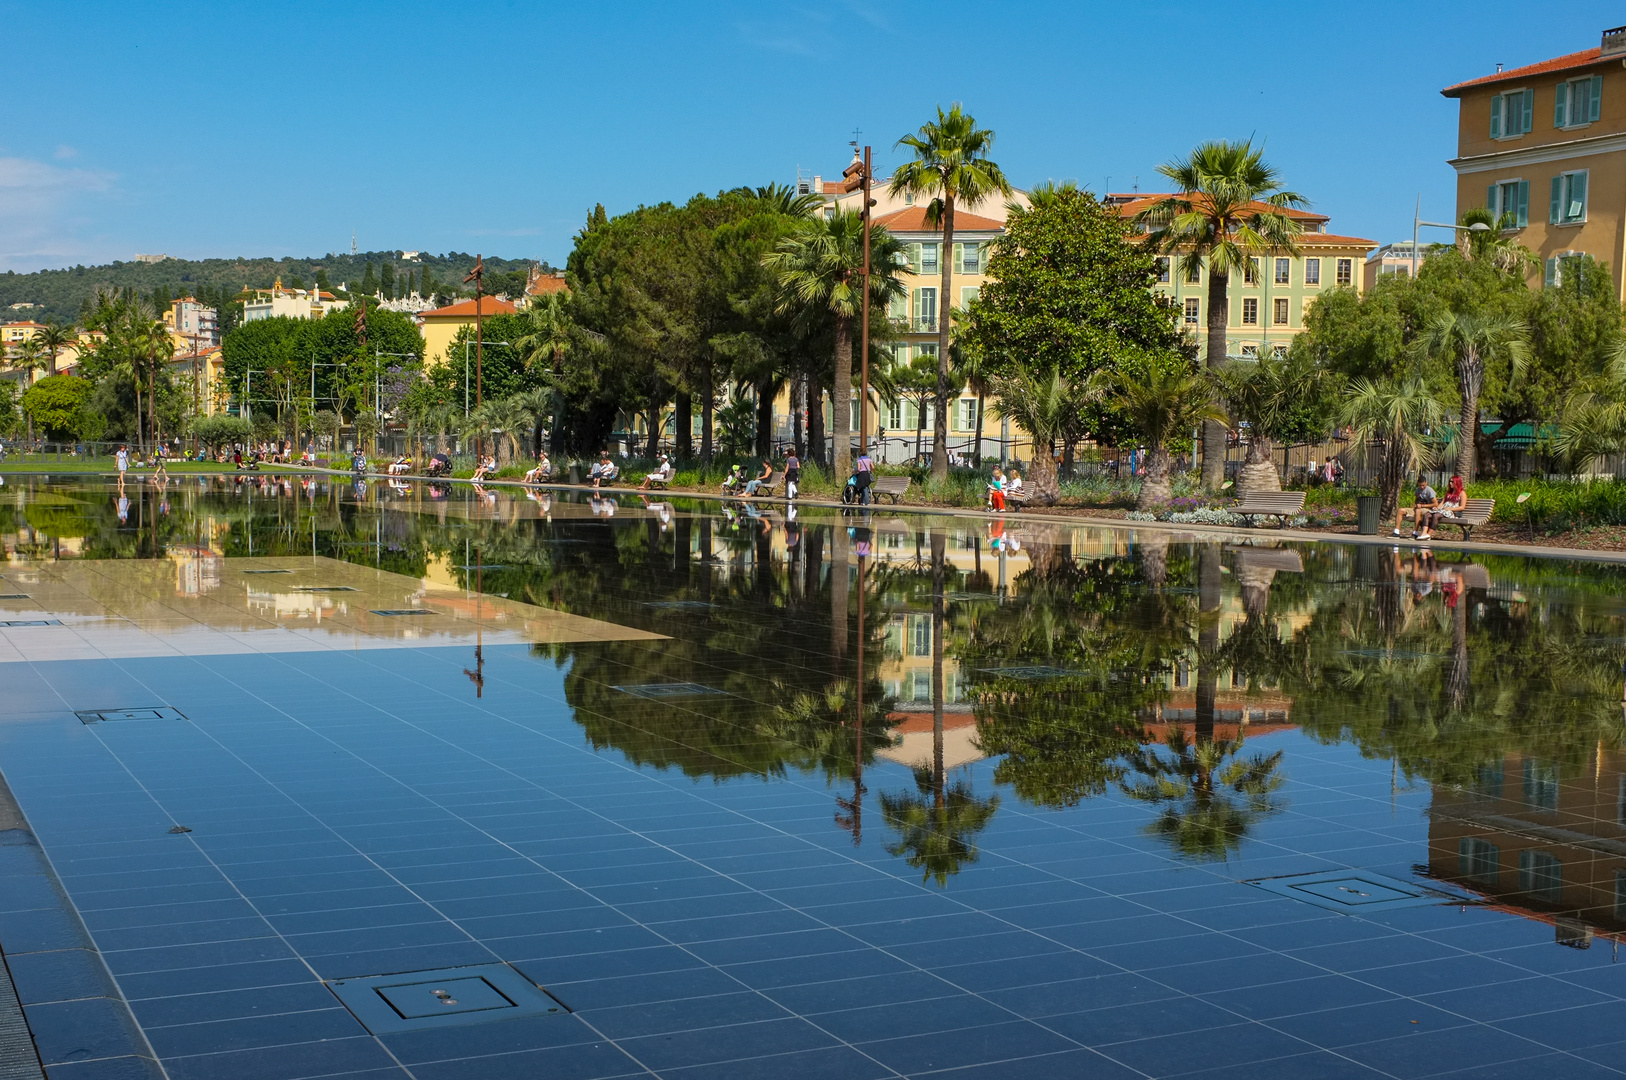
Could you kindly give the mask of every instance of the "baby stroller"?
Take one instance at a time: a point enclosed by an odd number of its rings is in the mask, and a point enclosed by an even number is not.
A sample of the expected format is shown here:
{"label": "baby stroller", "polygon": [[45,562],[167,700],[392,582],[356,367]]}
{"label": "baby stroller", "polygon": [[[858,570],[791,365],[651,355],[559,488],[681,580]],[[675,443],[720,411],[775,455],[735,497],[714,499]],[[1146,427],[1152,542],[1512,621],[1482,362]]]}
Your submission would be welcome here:
{"label": "baby stroller", "polygon": [[427,464],[425,474],[430,477],[448,477],[452,471],[450,458],[443,453],[437,453],[431,457]]}

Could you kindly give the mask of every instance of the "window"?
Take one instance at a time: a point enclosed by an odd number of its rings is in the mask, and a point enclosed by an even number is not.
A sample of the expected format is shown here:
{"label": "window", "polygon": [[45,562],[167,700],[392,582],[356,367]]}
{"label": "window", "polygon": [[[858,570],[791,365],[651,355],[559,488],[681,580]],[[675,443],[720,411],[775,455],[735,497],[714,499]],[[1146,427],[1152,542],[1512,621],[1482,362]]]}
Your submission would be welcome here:
{"label": "window", "polygon": [[1256,285],[1258,282],[1258,267],[1257,260],[1249,258],[1244,267],[1244,283],[1248,285]]}
{"label": "window", "polygon": [[[1240,358],[1244,360],[1257,361],[1258,357],[1258,346],[1255,344],[1245,344],[1240,347]],[[1234,683],[1232,685],[1240,685]]]}
{"label": "window", "polygon": [[[1487,207],[1503,228],[1522,228],[1528,224],[1529,183],[1525,181],[1515,179],[1490,185],[1487,195]],[[1511,214],[1511,223],[1505,220]]]}
{"label": "window", "polygon": [[1589,172],[1584,170],[1555,175],[1551,181],[1549,223],[1566,225],[1584,222],[1586,217],[1587,190]]}
{"label": "window", "polygon": [[1459,872],[1465,877],[1494,885],[1497,881],[1499,869],[1499,847],[1482,839],[1465,837],[1459,840]]}
{"label": "window", "polygon": [[1272,346],[1272,355],[1278,359],[1283,359],[1288,356],[1289,348],[1286,344],[1277,343]]}
{"label": "window", "polygon": [[1562,867],[1560,862],[1548,852],[1532,850],[1520,851],[1519,862],[1519,890],[1545,902],[1556,903],[1560,900],[1562,888]]}
{"label": "window", "polygon": [[975,429],[977,417],[977,398],[960,398],[959,430],[971,431]]}
{"label": "window", "polygon": [[1500,797],[1504,778],[1502,766],[1500,762],[1494,765],[1483,765],[1478,767],[1475,779],[1474,790],[1479,794],[1491,797]]}
{"label": "window", "polygon": [[1161,284],[1168,284],[1170,281],[1170,258],[1166,256],[1157,256],[1155,260],[1156,281]]}
{"label": "window", "polygon": [[907,617],[908,625],[907,633],[911,644],[910,653],[915,656],[931,656],[931,616],[923,615],[912,615]]}
{"label": "window", "polygon": [[983,254],[983,244],[976,242],[954,244],[954,271],[958,273],[971,274],[978,274],[982,272]]}
{"label": "window", "polygon": [[913,328],[915,331],[928,332],[935,331],[937,327],[937,289],[933,287],[925,287],[914,290]]}
{"label": "window", "polygon": [[1574,80],[1560,84],[1556,89],[1554,121],[1554,128],[1578,127],[1597,121],[1600,115],[1602,79],[1601,74]]}
{"label": "window", "polygon": [[1187,263],[1186,268],[1185,280],[1189,284],[1199,284],[1201,277],[1201,271],[1200,260],[1193,258]]}
{"label": "window", "polygon": [[1491,98],[1490,137],[1494,139],[1518,137],[1530,131],[1533,111],[1533,90],[1523,89],[1506,92]]}
{"label": "window", "polygon": [[918,273],[925,274],[935,274],[940,272],[938,257],[940,245],[936,242],[924,242],[919,245],[920,256]]}
{"label": "window", "polygon": [[1287,258],[1275,258],[1274,283],[1280,285],[1290,284],[1290,274],[1291,260]]}
{"label": "window", "polygon": [[[905,321],[908,316],[908,302],[905,296],[893,296],[888,301],[887,316],[895,321]],[[897,347],[907,350],[907,345],[902,345]]]}
{"label": "window", "polygon": [[889,404],[886,420],[886,427],[893,430],[905,428],[903,409],[903,402],[900,400]]}
{"label": "window", "polygon": [[1545,260],[1544,267],[1544,284],[1549,287],[1555,287],[1561,285],[1565,279],[1566,269],[1579,273],[1579,260],[1583,257],[1582,253],[1570,251],[1558,254]]}
{"label": "window", "polygon": [[976,300],[980,294],[980,287],[972,286],[960,288],[960,306],[962,310],[968,309],[972,302]]}
{"label": "window", "polygon": [[1336,260],[1336,285],[1341,286],[1348,286],[1352,284],[1353,272],[1353,259],[1341,258]]}
{"label": "window", "polygon": [[1247,325],[1256,325],[1258,321],[1258,298],[1245,298],[1242,302],[1242,324]]}
{"label": "window", "polygon": [[1526,760],[1523,764],[1523,795],[1525,804],[1533,808],[1549,811],[1556,811],[1558,803],[1558,773],[1556,764]]}
{"label": "window", "polygon": [[1199,299],[1195,297],[1189,297],[1184,300],[1184,323],[1188,325],[1195,325],[1199,323]]}
{"label": "window", "polygon": [[1273,302],[1274,307],[1273,314],[1273,324],[1280,326],[1288,325],[1289,313],[1289,301],[1285,298],[1276,298]]}
{"label": "window", "polygon": [[1317,258],[1306,258],[1304,268],[1304,285],[1309,286],[1319,286],[1320,280],[1321,260]]}

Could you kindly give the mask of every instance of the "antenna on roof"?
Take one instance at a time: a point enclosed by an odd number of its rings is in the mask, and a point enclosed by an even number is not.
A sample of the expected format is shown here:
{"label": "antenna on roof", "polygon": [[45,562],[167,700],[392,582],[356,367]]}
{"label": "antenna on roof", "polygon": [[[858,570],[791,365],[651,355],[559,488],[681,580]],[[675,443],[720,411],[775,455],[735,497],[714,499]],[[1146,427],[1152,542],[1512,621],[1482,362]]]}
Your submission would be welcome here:
{"label": "antenna on roof", "polygon": [[1133,178],[1132,191],[1138,195],[1138,173]]}
{"label": "antenna on roof", "polygon": [[1503,70],[1503,63],[1499,62],[1495,65],[1496,69],[1496,73],[1500,74]]}

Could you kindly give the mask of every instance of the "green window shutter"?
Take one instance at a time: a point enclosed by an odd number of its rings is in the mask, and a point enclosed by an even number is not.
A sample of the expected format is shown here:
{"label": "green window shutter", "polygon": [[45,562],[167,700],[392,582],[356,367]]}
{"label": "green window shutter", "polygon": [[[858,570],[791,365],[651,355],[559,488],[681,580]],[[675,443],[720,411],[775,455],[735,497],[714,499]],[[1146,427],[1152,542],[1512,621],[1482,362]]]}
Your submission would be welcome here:
{"label": "green window shutter", "polygon": [[1486,207],[1494,219],[1499,221],[1500,215],[1500,211],[1498,207],[1498,186],[1492,183],[1488,188],[1487,194]]}
{"label": "green window shutter", "polygon": [[1594,122],[1600,119],[1600,111],[1602,80],[1602,75],[1593,75],[1591,81],[1591,91],[1589,103],[1588,121]]}
{"label": "green window shutter", "polygon": [[1528,224],[1528,217],[1529,185],[1528,181],[1520,181],[1518,187],[1517,226],[1522,228]]}
{"label": "green window shutter", "polygon": [[1557,87],[1555,93],[1554,128],[1562,128],[1566,126],[1567,120],[1567,111],[1569,95],[1569,83],[1560,83]]}
{"label": "green window shutter", "polygon": [[1521,105],[1519,134],[1527,133],[1532,130],[1533,110],[1533,89],[1527,89],[1523,92]]}
{"label": "green window shutter", "polygon": [[1544,285],[1549,286],[1554,286],[1557,282],[1557,261],[1556,257],[1548,257],[1544,263]]}
{"label": "green window shutter", "polygon": [[1566,221],[1578,221],[1586,217],[1586,205],[1588,174],[1584,172],[1578,172],[1569,175],[1569,191],[1564,209]]}
{"label": "green window shutter", "polygon": [[1490,137],[1494,139],[1501,137],[1501,123],[1503,107],[1503,98],[1500,94],[1491,98]]}
{"label": "green window shutter", "polygon": [[1563,200],[1563,175],[1558,175],[1553,177],[1551,181],[1550,201],[1549,224],[1557,224],[1562,220]]}

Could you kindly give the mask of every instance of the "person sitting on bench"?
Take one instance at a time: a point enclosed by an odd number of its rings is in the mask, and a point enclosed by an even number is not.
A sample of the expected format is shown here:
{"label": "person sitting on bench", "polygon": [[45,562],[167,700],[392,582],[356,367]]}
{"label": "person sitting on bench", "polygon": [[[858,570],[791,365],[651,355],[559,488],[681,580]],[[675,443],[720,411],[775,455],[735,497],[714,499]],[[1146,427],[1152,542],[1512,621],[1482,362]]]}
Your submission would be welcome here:
{"label": "person sitting on bench", "polygon": [[1013,468],[1007,475],[1005,487],[1005,495],[1007,500],[1024,501],[1026,496],[1025,486],[1018,472]]}
{"label": "person sitting on bench", "polygon": [[551,478],[551,463],[544,451],[538,457],[537,466],[526,473],[524,480],[526,484],[536,484],[544,482]]}
{"label": "person sitting on bench", "polygon": [[1005,498],[1005,482],[1001,467],[995,466],[992,473],[992,477],[987,486],[987,508],[992,511],[1002,512],[1006,509]]}
{"label": "person sitting on bench", "polygon": [[1426,526],[1432,512],[1439,504],[1437,493],[1427,482],[1423,475],[1419,473],[1415,491],[1415,502],[1412,508],[1398,508],[1395,526],[1391,535],[1397,537],[1401,536],[1400,523],[1409,516],[1414,521],[1413,539],[1429,539]]}
{"label": "person sitting on bench", "polygon": [[755,496],[759,488],[766,483],[771,483],[775,471],[770,461],[764,460],[762,464],[762,473],[745,484],[745,495],[750,496]]}
{"label": "person sitting on bench", "polygon": [[608,450],[601,452],[600,461],[591,467],[589,474],[594,492],[599,491],[602,482],[613,482],[618,472],[611,461]]}
{"label": "person sitting on bench", "polygon": [[1438,528],[1442,521],[1455,518],[1466,506],[1466,499],[1463,478],[1459,475],[1453,475],[1449,482],[1444,498],[1437,505],[1433,513],[1427,515],[1423,531],[1427,534],[1419,539],[1432,539],[1432,532]]}
{"label": "person sitting on bench", "polygon": [[667,455],[662,454],[657,468],[646,476],[640,486],[640,490],[650,490],[652,483],[666,484],[670,482],[674,473],[674,468]]}

